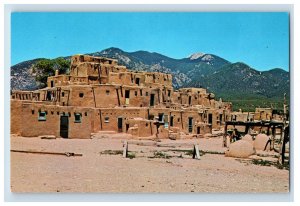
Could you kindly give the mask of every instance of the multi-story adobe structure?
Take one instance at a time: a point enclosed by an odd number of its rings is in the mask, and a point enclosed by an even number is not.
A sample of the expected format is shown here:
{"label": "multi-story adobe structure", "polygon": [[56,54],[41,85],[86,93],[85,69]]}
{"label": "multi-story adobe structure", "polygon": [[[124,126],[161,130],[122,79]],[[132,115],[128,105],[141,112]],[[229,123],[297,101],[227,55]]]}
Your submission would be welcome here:
{"label": "multi-story adobe structure", "polygon": [[76,55],[71,58],[70,75],[60,75],[57,70],[55,75],[48,78],[47,87],[34,91],[12,91],[11,100],[11,132],[27,137],[43,135],[52,135],[65,138],[90,138],[91,134],[100,131],[111,131],[128,133],[140,137],[156,136],[160,138],[169,138],[169,132],[201,135],[207,133],[211,133],[212,129],[220,128],[225,121],[230,118],[232,104],[227,102],[216,101],[213,94],[202,88],[183,88],[175,91],[172,85],[172,75],[158,72],[142,72],[130,71],[124,66],[119,66],[117,60],[106,58],[83,55]]}

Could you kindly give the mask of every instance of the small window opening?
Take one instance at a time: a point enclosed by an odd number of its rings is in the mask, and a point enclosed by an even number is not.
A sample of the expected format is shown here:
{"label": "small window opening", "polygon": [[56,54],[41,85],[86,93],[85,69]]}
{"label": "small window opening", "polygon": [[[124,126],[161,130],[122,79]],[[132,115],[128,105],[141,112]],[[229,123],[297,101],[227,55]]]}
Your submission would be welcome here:
{"label": "small window opening", "polygon": [[41,112],[40,110],[38,117],[38,121],[46,121],[46,112]]}
{"label": "small window opening", "polygon": [[83,98],[84,94],[83,93],[79,93],[79,97],[82,98]]}
{"label": "small window opening", "polygon": [[74,113],[74,115],[75,121],[73,122],[77,123],[81,123],[81,114],[79,113]]}
{"label": "small window opening", "polygon": [[109,95],[110,93],[110,91],[108,90],[106,90],[106,95]]}
{"label": "small window opening", "polygon": [[129,98],[130,96],[130,90],[125,90],[125,98]]}
{"label": "small window opening", "polygon": [[105,117],[105,121],[103,122],[108,123],[109,123],[109,117]]}

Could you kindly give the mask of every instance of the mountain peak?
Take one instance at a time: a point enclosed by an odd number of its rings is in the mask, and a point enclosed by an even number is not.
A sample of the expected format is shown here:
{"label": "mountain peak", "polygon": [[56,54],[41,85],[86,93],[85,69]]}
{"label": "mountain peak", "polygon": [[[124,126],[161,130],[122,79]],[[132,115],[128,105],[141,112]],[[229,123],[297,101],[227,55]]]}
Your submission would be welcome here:
{"label": "mountain peak", "polygon": [[195,53],[189,56],[190,61],[191,60],[195,60],[199,58],[201,58],[205,55],[207,54],[200,52],[196,53]]}

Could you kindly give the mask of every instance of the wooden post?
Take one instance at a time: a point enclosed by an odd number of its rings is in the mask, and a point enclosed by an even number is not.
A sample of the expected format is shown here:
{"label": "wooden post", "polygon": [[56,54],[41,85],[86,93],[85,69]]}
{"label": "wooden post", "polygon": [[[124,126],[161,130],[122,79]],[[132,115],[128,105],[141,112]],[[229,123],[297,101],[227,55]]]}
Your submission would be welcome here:
{"label": "wooden post", "polygon": [[223,147],[227,147],[227,123],[225,122],[224,132],[223,139]]}
{"label": "wooden post", "polygon": [[198,159],[200,160],[200,155],[198,145],[195,144],[193,150],[193,159],[197,158]]}
{"label": "wooden post", "polygon": [[118,106],[120,106],[120,99],[119,95],[118,88],[116,88],[117,98],[118,102]]}
{"label": "wooden post", "polygon": [[123,146],[123,158],[127,158],[128,152],[128,142],[126,141],[124,141]]}
{"label": "wooden post", "polygon": [[97,106],[96,105],[95,94],[93,86],[92,89],[94,103],[95,109]]}
{"label": "wooden post", "polygon": [[102,112],[100,108],[99,110],[99,115],[100,121],[101,131],[103,129],[102,120]]}

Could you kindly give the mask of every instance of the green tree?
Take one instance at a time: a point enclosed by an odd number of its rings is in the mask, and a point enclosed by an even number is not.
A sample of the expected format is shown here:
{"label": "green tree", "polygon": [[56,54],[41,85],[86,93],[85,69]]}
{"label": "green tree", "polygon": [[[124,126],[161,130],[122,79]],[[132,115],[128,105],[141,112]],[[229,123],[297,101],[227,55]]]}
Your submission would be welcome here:
{"label": "green tree", "polygon": [[59,70],[59,74],[67,74],[69,73],[70,61],[62,58],[58,58],[54,59],[43,59],[39,61],[34,65],[33,70],[35,71],[36,75],[36,81],[38,81],[40,83],[41,87],[46,87],[47,83],[47,79],[50,75],[51,76],[55,75],[55,70]]}

